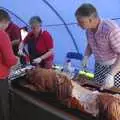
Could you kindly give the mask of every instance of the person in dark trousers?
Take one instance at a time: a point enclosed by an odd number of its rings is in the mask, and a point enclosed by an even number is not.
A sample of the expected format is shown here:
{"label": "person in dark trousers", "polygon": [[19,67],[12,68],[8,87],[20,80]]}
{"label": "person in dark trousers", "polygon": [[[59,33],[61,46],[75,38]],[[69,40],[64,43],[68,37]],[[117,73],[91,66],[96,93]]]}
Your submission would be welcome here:
{"label": "person in dark trousers", "polygon": [[2,14],[0,14],[0,120],[9,120],[9,107],[8,92],[8,82],[7,78],[11,67],[17,63],[17,58],[14,54],[12,48],[11,42],[9,37],[7,33],[4,31],[7,25],[5,20],[4,19],[4,15]]}
{"label": "person in dark trousers", "polygon": [[18,26],[14,23],[12,22],[10,16],[5,10],[1,9],[0,8],[0,13],[6,24],[5,30],[9,36],[12,43],[12,47],[15,54],[16,55],[17,55],[18,49],[19,44],[21,39],[21,35],[19,26]]}
{"label": "person in dark trousers", "polygon": [[[39,16],[35,16],[31,18],[29,22],[32,30],[33,31],[29,32],[25,39],[21,42],[19,48],[19,52],[18,50],[19,55],[23,55],[23,56],[27,53],[29,56],[31,64],[36,64],[43,68],[48,68],[46,69],[52,68],[53,60],[54,57],[53,52],[53,40],[50,34],[46,31],[42,30],[41,26],[42,22]],[[27,46],[27,50],[23,51],[25,47],[26,44]]]}

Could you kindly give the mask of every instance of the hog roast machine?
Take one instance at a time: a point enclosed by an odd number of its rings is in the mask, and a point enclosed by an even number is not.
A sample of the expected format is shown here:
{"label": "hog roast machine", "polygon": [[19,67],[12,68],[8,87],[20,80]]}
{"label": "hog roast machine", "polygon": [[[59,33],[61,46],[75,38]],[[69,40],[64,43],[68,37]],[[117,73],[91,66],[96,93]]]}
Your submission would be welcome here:
{"label": "hog roast machine", "polygon": [[[9,78],[10,87],[12,111],[13,117],[12,115],[13,119],[27,120],[25,119],[34,120],[56,120],[97,120],[97,118],[87,113],[85,113],[76,109],[72,109],[62,104],[56,99],[54,94],[39,92],[37,92],[31,89],[25,87],[23,86],[27,83],[25,82],[26,76],[26,69],[31,69],[32,67],[33,66],[28,66],[25,68],[19,68],[12,72],[9,77],[8,80]],[[91,81],[86,81],[82,83],[83,88],[84,87],[88,87],[92,89],[100,90],[100,87],[96,85]],[[110,90],[109,90],[106,89],[101,92],[113,93],[111,94],[120,93],[120,91],[117,89],[114,88]]]}

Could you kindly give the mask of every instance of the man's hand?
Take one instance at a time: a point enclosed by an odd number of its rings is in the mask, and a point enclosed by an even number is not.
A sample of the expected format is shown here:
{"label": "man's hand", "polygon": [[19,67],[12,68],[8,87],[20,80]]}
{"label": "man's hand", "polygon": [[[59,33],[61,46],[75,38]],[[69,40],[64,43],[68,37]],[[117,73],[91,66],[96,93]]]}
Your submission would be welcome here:
{"label": "man's hand", "polygon": [[83,68],[84,67],[87,67],[88,63],[88,56],[84,56],[84,57],[81,64]]}
{"label": "man's hand", "polygon": [[26,55],[23,51],[23,49],[19,49],[18,51],[18,55],[22,56],[26,56]]}
{"label": "man's hand", "polygon": [[18,55],[22,56],[26,56],[26,55],[23,51],[24,47],[24,43],[22,41],[19,45],[18,50]]}
{"label": "man's hand", "polygon": [[107,75],[104,82],[103,88],[112,88],[114,85],[114,76],[110,74],[107,74]]}
{"label": "man's hand", "polygon": [[34,58],[33,63],[38,64],[42,61],[41,57],[35,59]]}
{"label": "man's hand", "polygon": [[15,45],[19,45],[20,41],[21,40],[13,40],[12,43],[13,47]]}

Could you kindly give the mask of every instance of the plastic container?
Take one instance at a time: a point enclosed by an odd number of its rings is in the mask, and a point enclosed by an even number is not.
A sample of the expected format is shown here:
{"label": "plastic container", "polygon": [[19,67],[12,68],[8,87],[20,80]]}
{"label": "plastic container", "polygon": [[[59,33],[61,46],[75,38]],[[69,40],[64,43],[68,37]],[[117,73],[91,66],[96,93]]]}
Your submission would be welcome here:
{"label": "plastic container", "polygon": [[71,60],[68,59],[68,61],[67,59],[63,67],[63,71],[66,73],[72,78],[74,77],[74,70],[75,70],[73,66],[72,65]]}

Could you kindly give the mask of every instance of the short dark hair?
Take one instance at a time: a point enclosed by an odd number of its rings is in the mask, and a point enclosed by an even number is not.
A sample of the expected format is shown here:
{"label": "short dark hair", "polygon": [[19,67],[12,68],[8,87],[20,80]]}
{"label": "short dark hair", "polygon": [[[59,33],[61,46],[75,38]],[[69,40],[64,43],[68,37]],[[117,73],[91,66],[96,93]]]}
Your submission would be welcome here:
{"label": "short dark hair", "polygon": [[98,13],[96,9],[93,5],[88,3],[86,3],[82,4],[76,11],[75,14],[76,18],[77,16],[84,17],[88,17],[93,16],[94,17],[98,17]]}
{"label": "short dark hair", "polygon": [[24,30],[28,32],[29,31],[28,26],[25,26],[20,29],[23,30]]}
{"label": "short dark hair", "polygon": [[33,16],[29,21],[30,26],[31,25],[36,22],[41,24],[42,22],[41,18],[38,16]]}
{"label": "short dark hair", "polygon": [[8,13],[9,12],[4,11],[6,10],[0,9],[0,21],[5,20],[10,21],[10,17]]}

